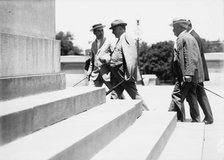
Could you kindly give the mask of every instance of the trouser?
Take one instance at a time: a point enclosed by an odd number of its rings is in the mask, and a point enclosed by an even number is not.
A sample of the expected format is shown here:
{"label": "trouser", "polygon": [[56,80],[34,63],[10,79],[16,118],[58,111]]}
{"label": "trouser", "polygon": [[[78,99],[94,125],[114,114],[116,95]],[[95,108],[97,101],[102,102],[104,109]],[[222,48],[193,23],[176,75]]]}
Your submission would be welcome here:
{"label": "trouser", "polygon": [[[101,75],[98,75],[97,79],[89,83],[89,86],[102,87],[104,83],[106,85],[108,89],[111,89],[113,86],[111,82],[112,81],[105,81],[102,77]],[[119,97],[115,91],[112,91],[110,94],[111,97],[109,98],[114,99],[124,99],[123,93],[120,97]]]}
{"label": "trouser", "polygon": [[193,105],[189,105],[190,107],[191,113],[190,113],[192,120],[192,121],[199,122],[200,120],[200,114],[197,102],[196,89],[196,84],[192,82],[184,82],[181,86],[180,82],[176,82],[175,85],[172,95],[172,100],[170,106],[169,111],[175,111],[177,112],[177,116],[178,120],[185,121],[185,116],[184,101],[186,97],[191,97],[191,104]]}
{"label": "trouser", "polygon": [[[206,120],[210,122],[213,122],[213,116],[209,101],[204,88],[200,86],[204,86],[204,84],[203,83],[199,83],[196,88],[197,100],[199,103],[203,112],[205,117],[204,116],[204,120]],[[192,101],[191,97],[187,97],[186,100],[188,101],[189,105],[195,105],[191,103],[193,102]],[[192,111],[190,107],[190,113],[194,112],[193,109]]]}
{"label": "trouser", "polygon": [[170,106],[168,110],[169,111],[173,111],[177,112],[177,119],[183,122],[183,120],[184,122],[186,118],[185,116],[185,112],[184,103],[182,103],[181,89],[180,84],[179,82],[176,82],[171,96],[172,98]]}
{"label": "trouser", "polygon": [[[118,95],[119,98],[122,94],[125,89],[129,95],[132,99],[141,99],[141,97],[138,92],[137,89],[136,85],[134,81],[124,81],[121,85],[116,88],[115,89],[115,90]],[[123,80],[124,80],[124,78],[123,65],[118,65],[120,66],[111,67],[111,78],[113,86],[114,86]]]}

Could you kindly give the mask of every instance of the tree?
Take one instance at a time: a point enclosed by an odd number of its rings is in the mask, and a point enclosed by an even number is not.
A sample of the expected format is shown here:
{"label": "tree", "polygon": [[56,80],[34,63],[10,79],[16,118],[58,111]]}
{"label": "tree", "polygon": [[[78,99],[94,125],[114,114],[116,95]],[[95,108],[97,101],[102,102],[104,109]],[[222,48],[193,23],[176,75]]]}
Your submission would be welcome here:
{"label": "tree", "polygon": [[[141,42],[139,49],[139,65],[141,73],[142,74],[154,74],[158,77],[160,81],[170,82],[174,82],[174,77],[172,69],[173,50],[174,42],[172,41],[165,41],[163,42],[159,42],[150,46],[145,42]],[[219,41],[206,41],[206,40],[202,38],[202,42],[204,49],[205,53],[216,52],[223,52],[224,45],[223,42]]]}
{"label": "tree", "polygon": [[70,32],[67,32],[65,33],[61,31],[57,33],[56,36],[56,40],[60,40],[61,42],[61,55],[80,55],[82,51],[79,47],[73,45],[72,39],[73,41],[74,39],[73,33],[72,35]]}
{"label": "tree", "polygon": [[148,58],[146,54],[146,52],[147,52],[149,48],[147,43],[146,42],[142,42],[140,45],[139,50],[139,66],[141,74],[145,74],[145,65],[147,62],[147,58]]}
{"label": "tree", "polygon": [[209,41],[203,38],[202,37],[202,42],[203,48],[205,53],[222,52],[224,51],[223,44],[224,43],[219,40],[215,41]]}
{"label": "tree", "polygon": [[172,64],[173,47],[174,43],[171,41],[167,42],[167,41],[163,42],[159,42],[155,44],[151,44],[153,45],[150,47],[145,47],[148,45],[145,43],[143,43],[142,49],[141,51],[140,49],[140,68],[143,74],[154,74],[160,79],[158,80],[169,81],[173,81],[173,76],[171,64]]}

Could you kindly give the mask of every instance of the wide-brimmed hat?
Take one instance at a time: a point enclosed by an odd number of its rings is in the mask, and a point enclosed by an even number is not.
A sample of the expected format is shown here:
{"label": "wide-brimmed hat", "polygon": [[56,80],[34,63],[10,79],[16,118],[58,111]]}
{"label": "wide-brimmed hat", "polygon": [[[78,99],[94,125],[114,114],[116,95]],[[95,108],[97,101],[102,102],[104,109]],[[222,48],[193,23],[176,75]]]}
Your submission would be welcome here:
{"label": "wide-brimmed hat", "polygon": [[182,18],[177,18],[173,19],[172,23],[169,25],[172,26],[175,24],[178,24],[183,27],[186,28],[188,27],[189,23],[190,22],[186,19]]}
{"label": "wide-brimmed hat", "polygon": [[108,29],[112,29],[117,26],[125,26],[128,24],[123,21],[124,20],[118,19],[118,20],[114,20],[111,24],[111,27]]}
{"label": "wide-brimmed hat", "polygon": [[106,26],[104,25],[103,25],[101,23],[93,25],[91,30],[89,31],[94,31],[96,29],[102,29]]}

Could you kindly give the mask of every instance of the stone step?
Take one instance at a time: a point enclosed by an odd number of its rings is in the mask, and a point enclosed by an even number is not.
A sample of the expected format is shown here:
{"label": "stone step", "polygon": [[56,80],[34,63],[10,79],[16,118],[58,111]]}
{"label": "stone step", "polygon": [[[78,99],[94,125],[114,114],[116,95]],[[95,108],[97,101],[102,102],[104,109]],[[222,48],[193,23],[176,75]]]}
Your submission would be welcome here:
{"label": "stone step", "polygon": [[105,89],[101,88],[81,87],[74,87],[63,90],[45,93],[37,95],[20,98],[7,101],[0,102],[0,146],[4,144],[8,143],[18,138],[55,123],[64,119],[82,112],[91,108],[97,106],[106,102],[105,93]]}
{"label": "stone step", "polygon": [[137,119],[135,123],[119,136],[115,139],[107,146],[92,158],[91,160],[147,160],[153,160],[157,159],[166,144],[176,125],[176,113],[170,112],[148,111],[150,112],[143,112],[143,115]]}
{"label": "stone step", "polygon": [[203,147],[204,137],[204,127],[205,127],[204,123],[184,123],[178,122],[176,127],[171,137],[159,158],[159,160],[201,160],[202,158]]}
{"label": "stone step", "polygon": [[[0,84],[1,88],[0,93],[0,101],[4,101],[22,97],[38,94],[45,92],[49,92],[66,89],[65,88],[65,74],[63,73],[49,73],[45,74],[37,73],[38,74],[26,75],[20,75],[22,76],[17,75],[6,77],[1,77],[0,75]],[[5,56],[11,60],[12,56]],[[22,69],[20,67],[14,64],[12,65],[15,66],[20,69]],[[24,60],[23,62],[19,62],[19,64],[24,64]],[[23,59],[20,54],[21,61]],[[31,67],[25,67],[28,68],[33,68]],[[43,65],[43,62],[40,64]],[[11,68],[10,66],[7,67]],[[7,55],[9,54],[4,54]],[[0,61],[1,63],[1,58]],[[27,65],[30,66],[32,65]],[[3,66],[6,67],[8,66]]]}
{"label": "stone step", "polygon": [[64,120],[40,130],[7,144],[0,147],[0,160],[49,160],[47,159],[55,160],[66,160],[71,159],[80,160],[89,159],[111,141],[120,134],[128,127],[135,122],[135,121],[142,113],[142,101],[138,100],[114,100],[106,103],[82,113]]}

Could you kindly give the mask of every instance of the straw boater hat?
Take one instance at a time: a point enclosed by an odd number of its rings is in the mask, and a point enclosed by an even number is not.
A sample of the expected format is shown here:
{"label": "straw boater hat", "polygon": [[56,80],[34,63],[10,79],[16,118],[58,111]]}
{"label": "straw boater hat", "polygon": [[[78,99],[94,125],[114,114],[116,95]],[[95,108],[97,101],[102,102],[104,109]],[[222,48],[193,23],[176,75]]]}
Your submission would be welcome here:
{"label": "straw boater hat", "polygon": [[183,27],[186,28],[188,27],[189,23],[190,22],[186,19],[180,18],[176,18],[172,20],[174,21],[169,25],[172,26],[175,24],[178,24]]}
{"label": "straw boater hat", "polygon": [[111,23],[111,27],[108,29],[112,29],[117,26],[125,26],[128,24],[126,23],[122,20],[118,19],[119,20],[115,20]]}
{"label": "straw boater hat", "polygon": [[96,29],[102,29],[106,26],[104,25],[103,25],[101,23],[93,25],[91,30],[89,31],[94,31]]}

